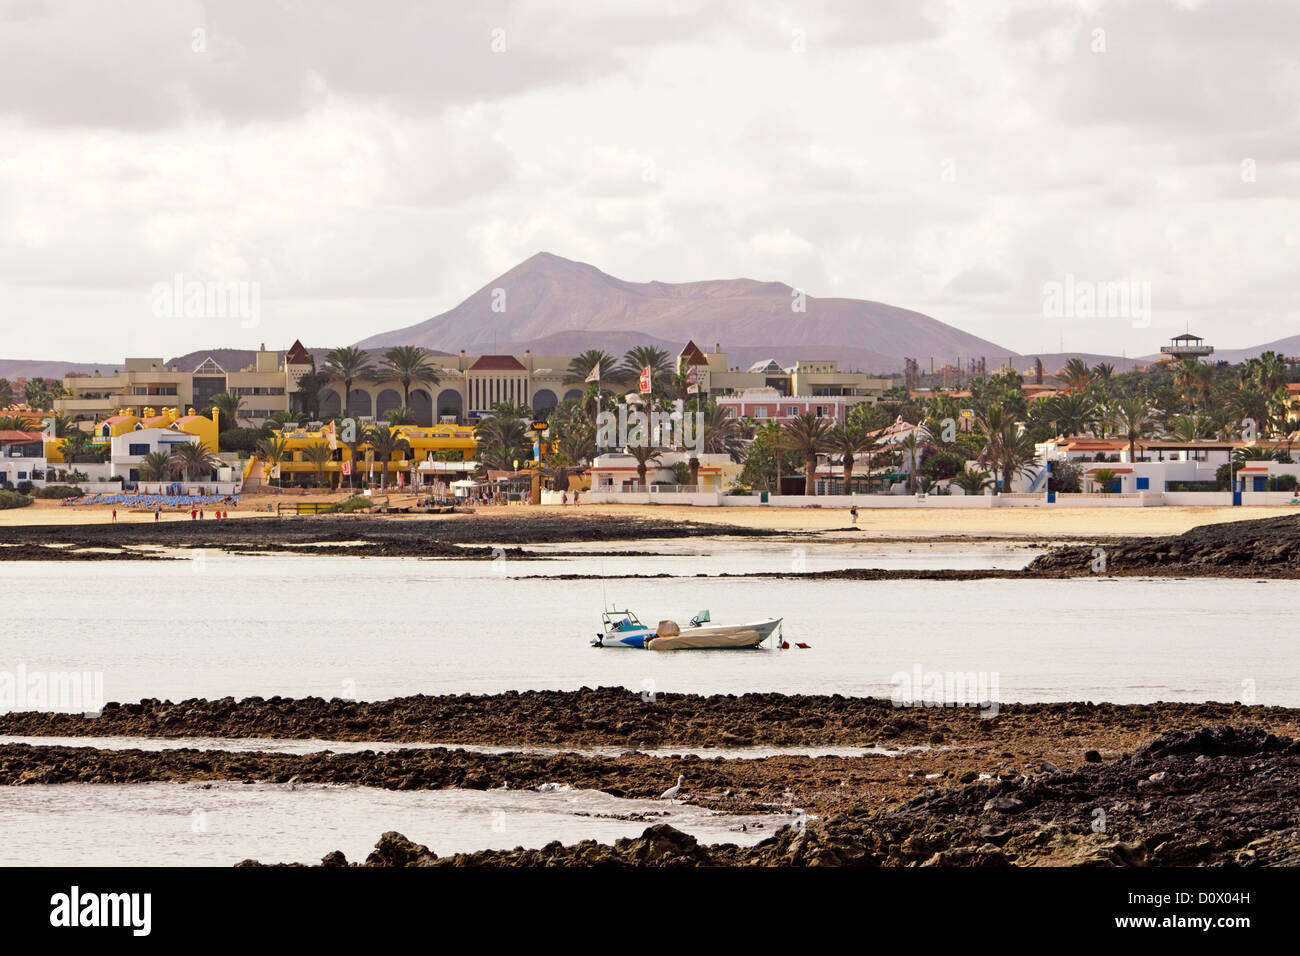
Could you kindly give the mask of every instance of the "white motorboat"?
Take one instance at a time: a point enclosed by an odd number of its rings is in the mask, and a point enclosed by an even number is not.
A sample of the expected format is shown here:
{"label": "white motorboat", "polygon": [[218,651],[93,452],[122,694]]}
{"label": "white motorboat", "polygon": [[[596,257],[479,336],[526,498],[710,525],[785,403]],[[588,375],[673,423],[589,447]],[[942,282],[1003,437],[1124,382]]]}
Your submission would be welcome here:
{"label": "white motorboat", "polygon": [[700,611],[684,629],[671,620],[661,620],[654,627],[645,625],[630,610],[607,610],[602,613],[602,629],[591,645],[601,647],[625,647],[654,650],[712,649],[755,649],[780,628],[782,618],[766,619],[740,624],[712,624],[708,610]]}

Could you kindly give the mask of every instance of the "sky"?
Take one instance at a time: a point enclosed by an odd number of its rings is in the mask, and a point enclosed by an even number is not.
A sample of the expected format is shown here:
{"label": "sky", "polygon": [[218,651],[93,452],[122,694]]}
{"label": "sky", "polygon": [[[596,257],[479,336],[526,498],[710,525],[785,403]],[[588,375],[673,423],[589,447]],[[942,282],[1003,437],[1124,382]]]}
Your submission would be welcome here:
{"label": "sky", "polygon": [[[1187,328],[1223,347],[1246,347],[1298,333],[1295,268],[1300,248],[1300,4],[1286,0],[900,0],[444,2],[135,0],[131,3],[0,1],[0,357],[117,363],[124,356],[172,356],[203,348],[345,344],[440,313],[538,250],[584,261],[627,281],[751,278],[786,282],[814,296],[852,296],[917,310],[1015,350],[1146,354]],[[1096,316],[1046,309],[1049,286],[1080,288],[1121,281],[1149,296],[1150,310]],[[202,290],[238,282],[257,309],[223,316],[168,300],[177,278]]]}

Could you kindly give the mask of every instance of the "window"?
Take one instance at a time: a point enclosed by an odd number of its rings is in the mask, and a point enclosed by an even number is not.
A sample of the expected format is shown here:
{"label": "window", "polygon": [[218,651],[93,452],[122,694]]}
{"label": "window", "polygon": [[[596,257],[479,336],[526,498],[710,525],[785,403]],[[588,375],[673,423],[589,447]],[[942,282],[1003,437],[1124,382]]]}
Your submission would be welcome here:
{"label": "window", "polygon": [[736,418],[737,414],[737,409],[733,406],[727,406],[725,409],[725,416],[728,418]]}
{"label": "window", "polygon": [[150,450],[149,444],[145,443],[130,443],[128,449],[128,454],[132,456],[143,456],[149,454]]}
{"label": "window", "polygon": [[766,419],[768,416],[767,411],[768,411],[766,406],[755,406],[754,417],[757,419]]}
{"label": "window", "polygon": [[785,412],[786,417],[797,417],[799,414],[799,410],[797,406],[787,406]]}
{"label": "window", "polygon": [[1136,489],[1140,491],[1145,490],[1149,490],[1149,478],[1140,476],[1136,478]]}

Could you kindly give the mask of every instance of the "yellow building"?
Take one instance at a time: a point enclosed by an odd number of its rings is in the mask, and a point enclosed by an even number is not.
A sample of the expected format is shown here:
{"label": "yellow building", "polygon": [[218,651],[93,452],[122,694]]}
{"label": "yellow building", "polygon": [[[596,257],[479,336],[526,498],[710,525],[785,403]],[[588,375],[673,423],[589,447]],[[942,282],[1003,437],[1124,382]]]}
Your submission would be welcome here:
{"label": "yellow building", "polygon": [[[317,430],[288,426],[275,435],[285,443],[286,458],[280,464],[280,477],[291,481],[295,476],[315,476],[318,470],[317,464],[309,459],[308,450],[315,445],[325,445],[330,455],[322,469],[327,479],[334,483],[334,476],[358,473],[378,478],[383,466],[374,461],[368,445],[358,446],[359,458],[354,464],[351,448],[329,427]],[[474,429],[468,426],[445,424],[426,427],[404,425],[396,427],[394,434],[408,443],[409,451],[398,452],[386,466],[390,478],[400,473],[408,474],[421,462],[442,460],[449,453],[458,453],[461,461],[472,462],[477,448]]]}

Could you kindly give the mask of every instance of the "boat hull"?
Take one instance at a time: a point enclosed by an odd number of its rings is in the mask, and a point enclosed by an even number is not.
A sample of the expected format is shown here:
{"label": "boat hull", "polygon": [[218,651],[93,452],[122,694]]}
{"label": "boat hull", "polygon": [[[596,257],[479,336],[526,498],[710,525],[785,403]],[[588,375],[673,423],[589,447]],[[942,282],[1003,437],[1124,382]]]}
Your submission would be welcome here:
{"label": "boat hull", "polygon": [[598,646],[611,647],[629,647],[660,651],[677,650],[730,649],[753,649],[759,646],[776,631],[783,619],[768,619],[760,621],[737,625],[712,625],[683,628],[677,634],[658,636],[655,630],[646,628],[609,632],[601,636]]}

